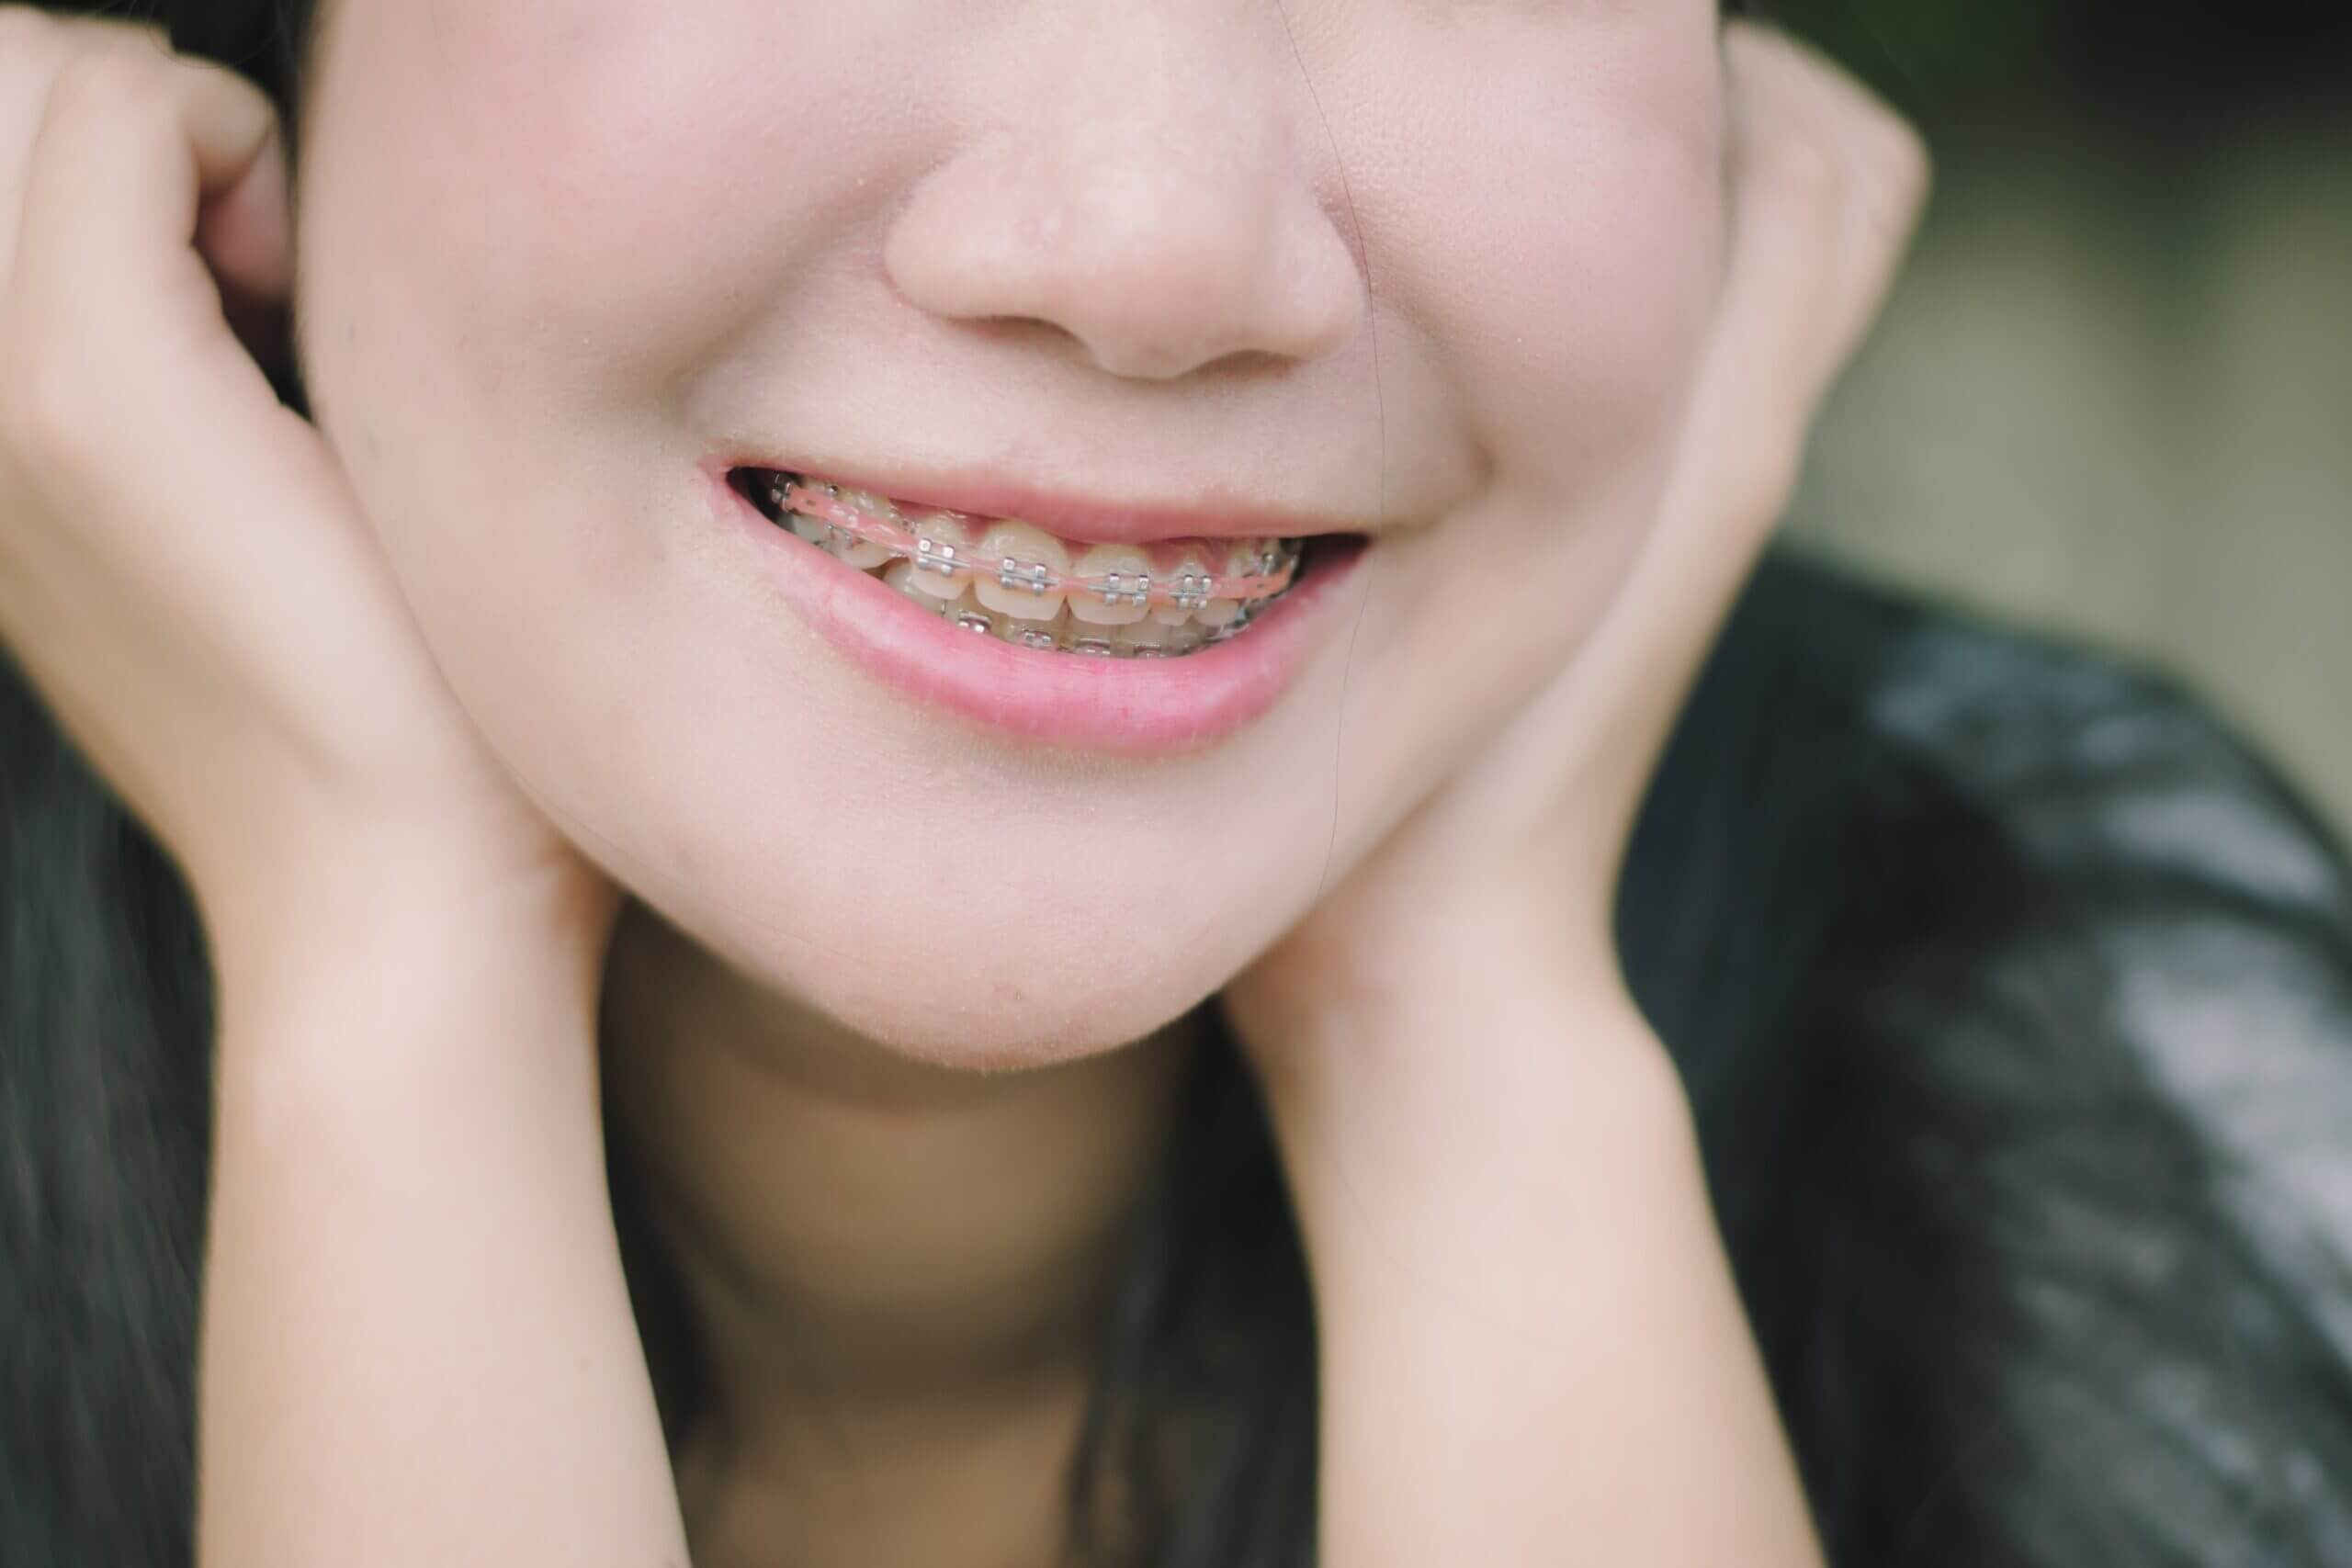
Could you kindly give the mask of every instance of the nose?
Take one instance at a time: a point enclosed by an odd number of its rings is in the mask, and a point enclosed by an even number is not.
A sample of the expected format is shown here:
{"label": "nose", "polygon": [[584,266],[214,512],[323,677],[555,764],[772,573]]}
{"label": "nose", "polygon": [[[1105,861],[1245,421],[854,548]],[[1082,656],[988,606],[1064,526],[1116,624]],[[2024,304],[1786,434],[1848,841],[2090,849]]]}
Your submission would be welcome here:
{"label": "nose", "polygon": [[1125,378],[1172,379],[1234,355],[1259,355],[1302,362],[1329,355],[1351,338],[1367,306],[1359,267],[1318,196],[1295,99],[1275,70],[1238,56],[1264,47],[1196,27],[1189,39],[1167,13],[1225,10],[1123,4],[1113,8],[1125,22],[1041,60],[1028,52],[1015,99],[989,95],[990,126],[967,134],[955,154],[921,178],[888,232],[883,259],[895,288],[914,306],[948,320],[1045,323],[1074,340],[1102,370]]}

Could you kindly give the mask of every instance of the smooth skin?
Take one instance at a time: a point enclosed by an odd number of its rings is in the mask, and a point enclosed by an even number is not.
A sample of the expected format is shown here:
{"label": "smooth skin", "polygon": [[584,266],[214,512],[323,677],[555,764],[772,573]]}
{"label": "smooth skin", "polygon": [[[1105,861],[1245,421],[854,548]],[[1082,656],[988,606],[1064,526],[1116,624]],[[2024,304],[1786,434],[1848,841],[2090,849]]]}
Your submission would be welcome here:
{"label": "smooth skin", "polygon": [[[291,287],[284,171],[266,104],[229,73],[166,57],[150,35],[0,7],[0,633],[78,743],[184,866],[213,938],[222,1000],[218,1144],[202,1348],[200,1562],[684,1563],[688,1541],[612,1238],[597,1102],[596,996],[622,893],[509,775],[445,684],[329,446],[277,402],[223,315],[216,280],[266,299]],[[1926,190],[1925,159],[1908,130],[1828,67],[1774,34],[1734,25],[1725,46],[1733,221],[1724,283],[1662,491],[1645,497],[1639,552],[1606,610],[1535,694],[1223,992],[1267,1092],[1306,1236],[1324,1347],[1323,1561],[1339,1568],[1441,1562],[1801,1564],[1820,1554],[1712,1221],[1680,1085],[1625,994],[1606,918],[1633,811],[1694,669],[1787,499],[1818,400],[1875,312]]]}

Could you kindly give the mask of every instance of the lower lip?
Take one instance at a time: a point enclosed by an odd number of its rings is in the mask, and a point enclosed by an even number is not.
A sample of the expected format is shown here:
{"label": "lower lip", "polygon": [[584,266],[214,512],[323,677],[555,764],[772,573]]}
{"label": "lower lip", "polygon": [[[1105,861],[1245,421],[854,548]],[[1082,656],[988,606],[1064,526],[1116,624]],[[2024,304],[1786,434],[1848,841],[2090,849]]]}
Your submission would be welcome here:
{"label": "lower lip", "polygon": [[1180,657],[1138,659],[1079,655],[1026,649],[955,626],[876,578],[846,565],[771,521],[727,481],[724,468],[700,469],[713,503],[744,532],[778,592],[836,650],[870,674],[919,700],[994,730],[1056,745],[1114,752],[1164,753],[1194,749],[1231,736],[1267,711],[1291,685],[1329,632],[1341,589],[1363,558],[1363,541],[1317,546],[1309,575],[1230,639]]}

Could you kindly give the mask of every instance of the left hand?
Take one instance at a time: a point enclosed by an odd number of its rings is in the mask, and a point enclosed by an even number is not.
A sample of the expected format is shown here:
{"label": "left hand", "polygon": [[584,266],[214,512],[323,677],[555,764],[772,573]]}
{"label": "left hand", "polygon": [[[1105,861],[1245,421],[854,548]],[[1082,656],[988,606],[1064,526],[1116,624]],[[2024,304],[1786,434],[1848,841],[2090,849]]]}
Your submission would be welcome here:
{"label": "left hand", "polygon": [[1222,1005],[1276,1099],[1312,1070],[1411,1023],[1438,1028],[1496,1006],[1493,986],[1528,976],[1571,988],[1602,1018],[1632,1021],[1611,920],[1625,842],[1657,758],[1701,662],[1792,493],[1816,409],[1880,307],[1925,200],[1928,158],[1911,129],[1840,72],[1772,29],[1735,21],[1725,32],[1732,229],[1725,284],[1649,534],[1621,592],[1589,638],[1497,739],[1452,776],[1301,922],[1225,988]]}

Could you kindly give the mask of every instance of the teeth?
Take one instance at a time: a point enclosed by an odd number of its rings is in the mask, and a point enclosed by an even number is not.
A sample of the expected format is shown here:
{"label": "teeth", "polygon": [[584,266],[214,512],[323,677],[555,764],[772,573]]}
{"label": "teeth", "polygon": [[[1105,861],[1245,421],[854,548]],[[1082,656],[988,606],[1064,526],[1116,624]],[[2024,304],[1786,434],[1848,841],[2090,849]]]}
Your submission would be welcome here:
{"label": "teeth", "polygon": [[857,570],[867,570],[881,566],[894,558],[892,552],[885,546],[863,538],[819,519],[795,513],[789,518],[792,532]]}
{"label": "teeth", "polygon": [[1024,582],[1039,567],[1059,577],[1069,570],[1067,549],[1061,540],[1030,525],[1008,519],[989,525],[974,554],[980,564],[974,586],[978,604],[998,614],[1030,622],[1051,622],[1060,617],[1064,596],[1058,589],[1028,587]]}
{"label": "teeth", "polygon": [[863,570],[880,566],[894,558],[890,550],[883,545],[852,536],[845,536],[827,542],[827,548],[838,558],[854,568]]}
{"label": "teeth", "polygon": [[927,543],[931,547],[911,559],[913,588],[941,601],[952,601],[963,595],[967,581],[941,570],[946,563],[966,561],[972,558],[962,530],[952,522],[936,515],[916,521],[910,527],[920,547]]}
{"label": "teeth", "polygon": [[936,597],[917,585],[915,580],[918,574],[911,561],[900,558],[888,563],[880,574],[884,582],[902,594],[928,607],[936,607],[939,603]]}
{"label": "teeth", "polygon": [[1059,649],[1069,636],[1070,626],[1067,616],[1057,614],[1055,619],[1044,622],[1007,615],[997,616],[993,632],[1000,639],[1015,645],[1048,650]]}
{"label": "teeth", "polygon": [[1239,616],[1241,610],[1240,602],[1229,599],[1216,599],[1192,613],[1194,621],[1212,629],[1220,628],[1231,624]]}
{"label": "teeth", "polygon": [[1146,616],[1131,623],[1114,627],[1110,636],[1114,647],[1124,649],[1148,649],[1155,652],[1163,652],[1172,628],[1156,620]]}
{"label": "teeth", "polygon": [[[823,521],[796,513],[791,516],[792,531],[857,570],[870,570],[894,558],[889,548]],[[868,491],[847,490],[839,491],[834,499],[879,520],[895,523],[900,521],[896,506],[887,498]]]}
{"label": "teeth", "polygon": [[906,558],[893,559],[879,574],[887,584],[939,617],[976,636],[985,636],[1017,646],[1083,657],[1171,657],[1191,651],[1221,638],[1215,628],[1190,620],[1171,626],[1148,616],[1126,625],[1109,626],[1077,621],[1067,612],[1047,622],[993,613],[980,606],[969,592],[944,601],[930,585],[934,579]]}
{"label": "teeth", "polygon": [[1131,546],[1096,545],[1084,551],[1072,569],[1075,575],[1091,580],[1116,576],[1110,596],[1099,590],[1071,592],[1069,599],[1069,615],[1076,620],[1095,626],[1123,626],[1145,620],[1150,606],[1137,596],[1152,571],[1152,561],[1148,552]]}
{"label": "teeth", "polygon": [[[1210,567],[1197,547],[1186,551],[1176,570],[1167,581],[1167,586],[1182,591],[1189,582],[1203,582],[1211,575]],[[1189,607],[1182,604],[1156,604],[1150,606],[1149,616],[1164,625],[1178,626],[1188,624],[1197,612],[1198,604]]]}
{"label": "teeth", "polygon": [[[1271,576],[1296,560],[1296,546],[1275,539],[1217,541],[1184,546],[1172,569],[1165,565],[1169,547],[1100,544],[1079,548],[1030,524],[1010,518],[987,522],[935,511],[901,512],[887,496],[801,480],[812,492],[911,535],[919,552],[910,558],[820,517],[783,511],[781,484],[771,497],[784,525],[797,536],[971,634],[1018,646],[1086,657],[1172,657],[1228,638],[1245,629],[1266,598],[1208,597],[1210,580]],[[1091,587],[1047,586],[1047,579],[1085,579]],[[1175,595],[1172,603],[1146,602],[1147,592]]]}

